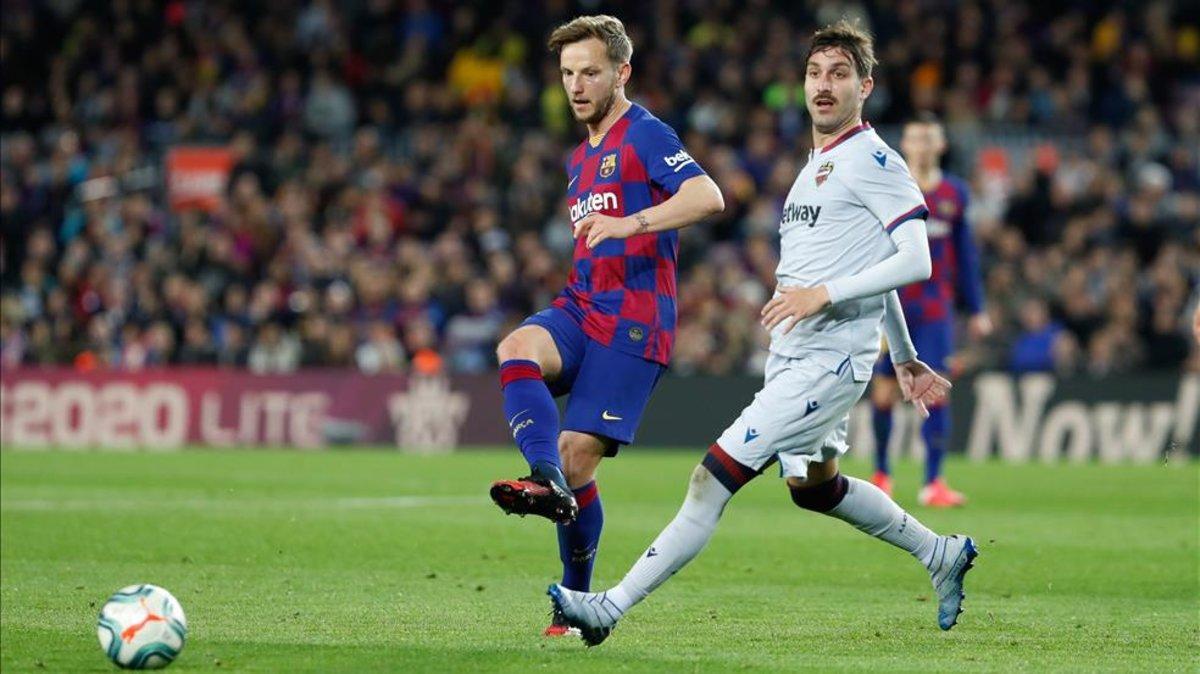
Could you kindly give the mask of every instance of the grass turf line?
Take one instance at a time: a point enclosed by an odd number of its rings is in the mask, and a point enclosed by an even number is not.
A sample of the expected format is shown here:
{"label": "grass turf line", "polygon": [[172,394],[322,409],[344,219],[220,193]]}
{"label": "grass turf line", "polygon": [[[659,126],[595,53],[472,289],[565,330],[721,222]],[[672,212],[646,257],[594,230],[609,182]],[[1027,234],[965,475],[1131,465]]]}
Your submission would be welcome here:
{"label": "grass turf line", "polygon": [[[201,450],[177,453],[0,452],[0,670],[9,671],[112,671],[95,641],[95,614],[110,592],[137,581],[161,584],[179,597],[189,620],[189,642],[171,671],[670,671],[1027,670],[1189,671],[1200,665],[1200,466],[980,465],[950,460],[947,475],[972,498],[968,508],[947,512],[913,508],[920,466],[901,463],[897,477],[899,501],[937,531],[973,534],[984,553],[968,581],[967,611],[953,632],[940,632],[927,575],[909,556],[835,521],[792,507],[781,481],[769,472],[734,498],[711,544],[698,559],[626,618],[603,647],[586,651],[576,639],[545,640],[539,636],[549,611],[544,589],[559,570],[553,527],[541,520],[503,517],[485,498],[489,481],[521,472],[515,451],[478,451],[431,457],[362,451],[320,453]],[[602,467],[599,480],[607,518],[595,586],[614,584],[677,509],[699,452],[627,451]],[[850,461],[846,472],[866,476],[868,465]]]}

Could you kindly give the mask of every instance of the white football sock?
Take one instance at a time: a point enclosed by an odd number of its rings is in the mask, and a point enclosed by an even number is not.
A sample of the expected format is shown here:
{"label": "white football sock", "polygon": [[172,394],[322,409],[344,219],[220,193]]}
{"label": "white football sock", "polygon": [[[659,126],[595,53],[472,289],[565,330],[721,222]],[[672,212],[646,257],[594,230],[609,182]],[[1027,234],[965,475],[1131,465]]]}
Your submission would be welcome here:
{"label": "white football sock", "polygon": [[713,534],[725,506],[733,495],[709,471],[701,466],[694,473],[684,502],[674,519],[666,526],[647,550],[635,563],[620,583],[606,593],[616,605],[622,614],[649,594],[699,554]]}
{"label": "white football sock", "polygon": [[864,532],[908,551],[928,568],[938,536],[915,518],[901,508],[882,491],[870,483],[853,477],[847,477],[848,489],[842,501],[826,514],[847,522]]}

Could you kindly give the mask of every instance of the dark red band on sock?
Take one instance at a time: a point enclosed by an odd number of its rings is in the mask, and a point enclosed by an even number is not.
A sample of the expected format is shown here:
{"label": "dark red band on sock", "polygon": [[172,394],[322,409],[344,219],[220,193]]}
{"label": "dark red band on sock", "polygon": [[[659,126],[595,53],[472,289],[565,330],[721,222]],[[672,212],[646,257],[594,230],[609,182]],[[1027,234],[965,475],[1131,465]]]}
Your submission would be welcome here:
{"label": "dark red band on sock", "polygon": [[711,473],[729,490],[734,493],[758,474],[751,468],[742,464],[732,457],[718,445],[713,443],[701,464]]}
{"label": "dark red band on sock", "polygon": [[828,512],[840,504],[847,492],[849,483],[846,477],[838,473],[835,477],[815,486],[797,489],[790,488],[793,503],[802,508],[822,513]]}
{"label": "dark red band on sock", "polygon": [[534,361],[514,360],[503,363],[500,368],[500,373],[501,387],[505,386],[514,381],[525,379],[530,379],[541,380],[543,377],[539,366]]}
{"label": "dark red band on sock", "polygon": [[577,501],[577,505],[580,510],[585,508],[595,501],[598,497],[598,489],[594,480],[582,487],[573,490]]}

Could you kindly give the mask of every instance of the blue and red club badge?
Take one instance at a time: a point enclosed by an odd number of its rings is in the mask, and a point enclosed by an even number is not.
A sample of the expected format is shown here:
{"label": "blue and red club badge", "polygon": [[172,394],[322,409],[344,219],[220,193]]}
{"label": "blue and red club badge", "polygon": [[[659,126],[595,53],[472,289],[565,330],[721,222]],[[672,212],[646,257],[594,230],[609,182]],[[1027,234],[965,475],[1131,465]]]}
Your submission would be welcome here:
{"label": "blue and red club badge", "polygon": [[599,175],[603,178],[608,178],[615,172],[616,168],[617,153],[611,153],[602,158],[599,168]]}

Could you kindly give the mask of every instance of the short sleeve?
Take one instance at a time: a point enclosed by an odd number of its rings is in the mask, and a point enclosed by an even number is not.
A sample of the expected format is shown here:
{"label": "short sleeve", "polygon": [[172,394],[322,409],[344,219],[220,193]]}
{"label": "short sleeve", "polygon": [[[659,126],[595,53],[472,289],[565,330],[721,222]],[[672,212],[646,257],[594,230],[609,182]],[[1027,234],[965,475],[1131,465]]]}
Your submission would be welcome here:
{"label": "short sleeve", "polygon": [[686,150],[675,131],[659,120],[650,118],[638,121],[629,128],[628,136],[651,181],[671,194],[676,193],[683,182],[690,178],[706,173]]}
{"label": "short sleeve", "polygon": [[848,181],[850,188],[866,207],[882,224],[888,233],[909,219],[927,219],[928,212],[923,195],[900,155],[887,146],[877,146],[873,149],[865,148],[871,155],[858,163],[861,169],[853,180]]}

